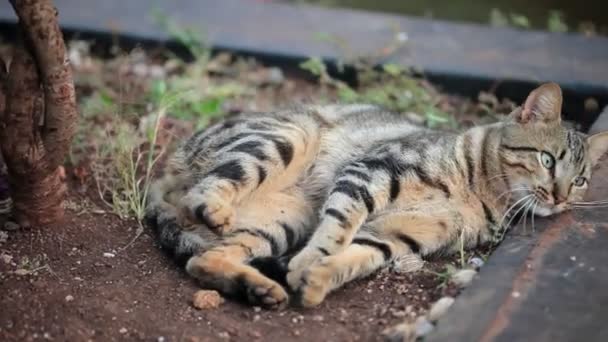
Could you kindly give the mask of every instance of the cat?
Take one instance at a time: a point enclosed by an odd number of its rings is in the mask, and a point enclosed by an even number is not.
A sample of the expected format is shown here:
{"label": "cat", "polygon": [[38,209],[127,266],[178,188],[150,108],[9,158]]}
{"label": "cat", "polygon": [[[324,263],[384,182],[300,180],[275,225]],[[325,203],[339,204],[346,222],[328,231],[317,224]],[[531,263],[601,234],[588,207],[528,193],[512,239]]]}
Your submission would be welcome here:
{"label": "cat", "polygon": [[[312,106],[269,113],[241,115],[229,118],[193,135],[174,153],[162,177],[153,183],[148,200],[146,220],[156,233],[160,245],[170,251],[203,286],[234,295],[244,295],[251,304],[271,308],[283,307],[289,300],[288,292],[294,293],[295,302],[305,307],[317,306],[333,290],[354,279],[368,275],[394,261],[456,251],[461,243],[467,248],[500,241],[504,235],[509,214],[525,209],[541,216],[553,215],[568,209],[582,199],[587,189],[593,167],[608,148],[608,131],[590,136],[565,128],[561,123],[562,93],[557,83],[545,83],[530,93],[524,104],[498,123],[474,127],[460,133],[441,132],[412,124],[401,115],[370,105],[340,105]],[[269,275],[281,265],[285,267],[286,279]]]}

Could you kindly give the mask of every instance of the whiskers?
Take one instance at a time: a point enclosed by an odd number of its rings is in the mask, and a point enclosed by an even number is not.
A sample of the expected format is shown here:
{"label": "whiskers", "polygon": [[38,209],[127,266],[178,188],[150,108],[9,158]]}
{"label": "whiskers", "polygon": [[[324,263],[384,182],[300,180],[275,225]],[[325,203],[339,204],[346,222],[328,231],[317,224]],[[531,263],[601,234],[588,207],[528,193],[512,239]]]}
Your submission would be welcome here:
{"label": "whiskers", "polygon": [[496,200],[497,202],[500,201],[501,198],[507,195],[509,195],[519,191],[529,191],[529,189],[525,187],[518,187],[520,188],[510,189],[509,189],[505,191],[498,196]]}
{"label": "whiskers", "polygon": [[601,200],[597,201],[586,201],[574,202],[569,205],[573,209],[588,209],[599,208],[608,207],[608,200]]}
{"label": "whiskers", "polygon": [[[505,235],[511,224],[517,215],[523,210],[533,204],[536,200],[535,195],[531,193],[523,197],[518,200],[507,209],[500,222],[499,226],[501,234],[499,241],[503,240]],[[505,224],[506,219],[509,221]]]}
{"label": "whiskers", "polygon": [[[524,233],[527,233],[527,219],[529,215],[527,214],[531,214],[532,230],[533,233],[535,230],[535,223],[534,221],[535,211],[539,202],[537,196],[533,196],[530,200],[526,202],[526,206],[522,216],[523,216],[523,229]],[[521,222],[522,218],[520,217],[517,224]]]}
{"label": "whiskers", "polygon": [[502,173],[504,174],[498,174],[493,176],[487,179],[489,180],[486,181],[490,181],[498,178],[501,179],[505,179],[510,175],[506,173]]}

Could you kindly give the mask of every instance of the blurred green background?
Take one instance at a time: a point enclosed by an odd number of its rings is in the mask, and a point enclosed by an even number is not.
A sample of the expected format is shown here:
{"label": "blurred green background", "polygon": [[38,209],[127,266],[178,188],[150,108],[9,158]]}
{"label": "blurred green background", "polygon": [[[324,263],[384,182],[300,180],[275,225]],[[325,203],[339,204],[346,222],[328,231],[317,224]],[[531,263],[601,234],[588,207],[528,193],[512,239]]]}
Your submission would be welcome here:
{"label": "blurred green background", "polygon": [[392,13],[457,21],[462,21],[489,24],[496,26],[512,26],[522,28],[530,28],[554,31],[575,31],[589,33],[608,33],[608,0],[464,0],[293,0],[288,2],[309,3],[323,6],[352,8]]}

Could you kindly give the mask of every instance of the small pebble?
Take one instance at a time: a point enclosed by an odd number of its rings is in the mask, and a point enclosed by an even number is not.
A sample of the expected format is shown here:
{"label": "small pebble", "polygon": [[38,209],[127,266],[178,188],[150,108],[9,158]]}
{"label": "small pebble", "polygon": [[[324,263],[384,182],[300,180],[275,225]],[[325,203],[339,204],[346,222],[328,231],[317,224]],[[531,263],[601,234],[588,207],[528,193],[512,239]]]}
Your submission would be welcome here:
{"label": "small pebble", "polygon": [[2,254],[0,257],[4,263],[9,264],[10,264],[13,258],[11,255],[6,254]]}
{"label": "small pebble", "polygon": [[213,309],[219,307],[224,301],[223,297],[215,290],[199,290],[194,294],[193,299],[193,304],[195,308],[203,310],[206,309]]}
{"label": "small pebble", "polygon": [[406,317],[408,313],[407,311],[399,310],[391,310],[391,314],[393,317],[400,318]]}
{"label": "small pebble", "polygon": [[388,328],[383,331],[382,334],[384,341],[391,342],[415,342],[417,335],[416,328],[415,324],[406,322]]}
{"label": "small pebble", "polygon": [[417,318],[416,323],[416,327],[415,329],[417,337],[422,337],[427,335],[434,329],[434,325],[425,317],[421,316]]}
{"label": "small pebble", "polygon": [[284,82],[285,78],[284,74],[280,68],[273,67],[268,69],[267,82],[273,84],[280,84]]}
{"label": "small pebble", "polygon": [[120,334],[126,334],[128,331],[126,328],[122,327],[119,331]]}
{"label": "small pebble", "polygon": [[454,303],[455,299],[451,297],[443,297],[434,303],[429,311],[428,315],[428,319],[432,322],[436,322],[437,321],[446,314],[449,309]]}
{"label": "small pebble", "polygon": [[107,252],[103,253],[103,256],[107,258],[114,258],[115,256],[115,254]]}
{"label": "small pebble", "polygon": [[400,41],[398,42],[403,43],[409,40],[409,37],[407,33],[405,32],[398,32],[396,36],[397,41]]}
{"label": "small pebble", "polygon": [[482,267],[483,267],[484,263],[483,259],[482,259],[478,257],[473,257],[469,260],[468,264],[478,270]]}
{"label": "small pebble", "polygon": [[262,337],[262,335],[259,331],[253,330],[251,332],[250,330],[250,335],[255,338],[258,339]]}
{"label": "small pebble", "polygon": [[14,271],[14,274],[20,276],[25,276],[31,273],[27,270],[23,269],[18,269]]}
{"label": "small pebble", "polygon": [[8,239],[8,234],[4,231],[0,231],[0,243],[3,243],[7,241]]}
{"label": "small pebble", "polygon": [[516,291],[512,292],[512,297],[515,298],[519,298],[521,296],[520,292]]}
{"label": "small pebble", "polygon": [[413,123],[416,124],[424,124],[425,120],[426,120],[425,117],[417,113],[411,112],[406,112],[404,115],[405,117]]}
{"label": "small pebble", "polygon": [[595,112],[599,110],[599,104],[597,100],[595,98],[591,97],[586,99],[585,98],[584,105],[585,111],[590,112]]}
{"label": "small pebble", "polygon": [[7,221],[6,223],[5,221],[4,228],[5,230],[10,231],[18,230],[20,228],[19,224],[16,223],[11,221]]}
{"label": "small pebble", "polygon": [[477,273],[477,271],[469,269],[462,269],[453,274],[450,280],[452,283],[460,287],[460,288],[464,288],[468,286],[472,281],[474,277]]}
{"label": "small pebble", "polygon": [[65,297],[65,301],[68,302],[70,302],[74,300],[74,297],[72,295],[68,295]]}
{"label": "small pebble", "polygon": [[164,342],[166,341],[165,337],[161,336],[157,338],[157,342]]}

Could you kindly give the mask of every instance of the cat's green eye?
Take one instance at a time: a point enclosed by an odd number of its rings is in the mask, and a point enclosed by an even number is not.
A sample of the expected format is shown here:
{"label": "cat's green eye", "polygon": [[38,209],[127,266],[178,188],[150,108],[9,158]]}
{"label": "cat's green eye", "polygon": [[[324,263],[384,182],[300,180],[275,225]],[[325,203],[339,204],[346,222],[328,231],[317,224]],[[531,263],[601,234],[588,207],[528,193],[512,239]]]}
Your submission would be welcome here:
{"label": "cat's green eye", "polygon": [[574,183],[575,186],[580,187],[584,186],[587,181],[588,180],[584,177],[579,176],[575,178],[573,183]]}
{"label": "cat's green eye", "polygon": [[552,169],[555,165],[555,160],[553,156],[550,153],[546,152],[541,152],[541,157],[540,155],[541,162],[544,167],[548,169]]}

